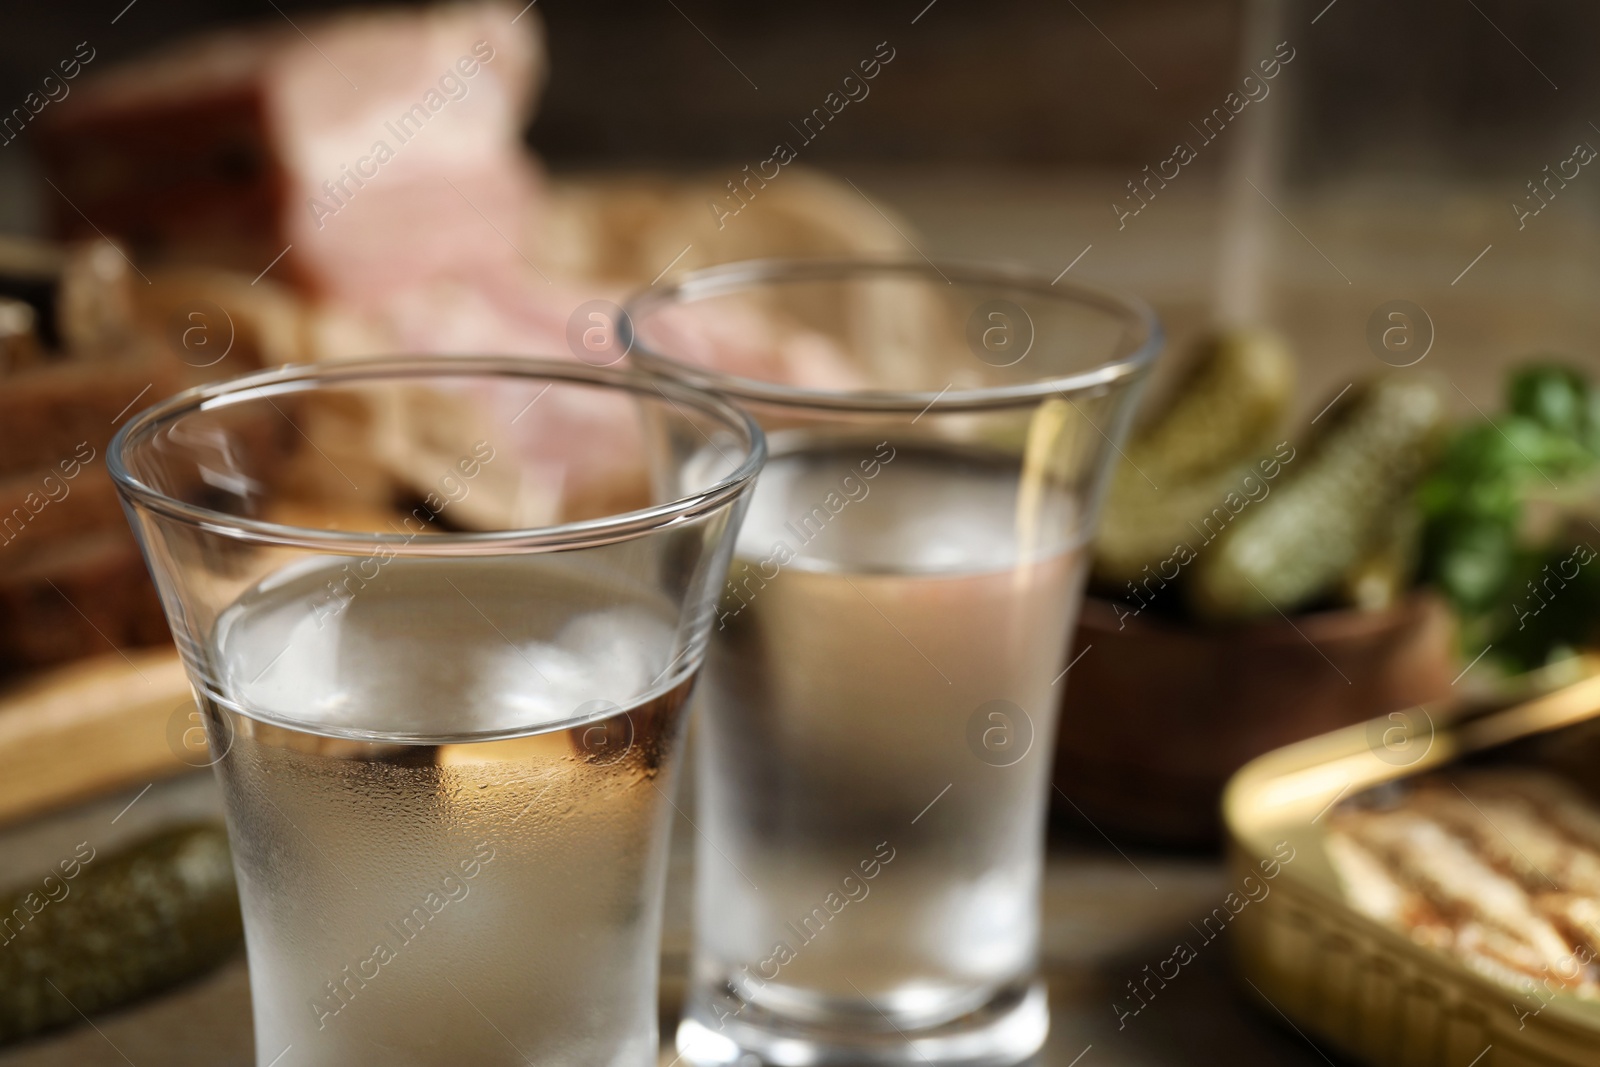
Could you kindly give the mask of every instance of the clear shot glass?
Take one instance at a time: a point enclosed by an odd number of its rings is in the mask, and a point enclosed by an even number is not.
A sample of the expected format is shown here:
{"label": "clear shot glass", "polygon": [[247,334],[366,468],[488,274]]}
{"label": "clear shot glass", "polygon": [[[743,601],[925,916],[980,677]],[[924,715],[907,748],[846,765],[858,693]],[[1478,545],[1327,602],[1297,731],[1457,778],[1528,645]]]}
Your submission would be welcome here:
{"label": "clear shot glass", "polygon": [[657,981],[665,851],[685,703],[698,675],[738,525],[765,450],[760,429],[727,402],[683,385],[569,363],[457,357],[388,359],[284,368],[188,392],[137,415],[112,442],[110,466],[156,582],[198,699],[225,806],[247,937],[258,1061],[264,1064],[655,1064],[658,1050]]}
{"label": "clear shot glass", "polygon": [[620,325],[637,366],[735,399],[766,429],[770,449],[719,601],[696,744],[696,927],[688,1004],[676,1038],[683,1060],[694,1065],[1013,1064],[1037,1051],[1049,1030],[1045,990],[1037,975],[1040,882],[1055,727],[1098,502],[1142,378],[1162,343],[1158,322],[1139,301],[1009,270],[912,263],[767,261],[713,268],[635,297]]}

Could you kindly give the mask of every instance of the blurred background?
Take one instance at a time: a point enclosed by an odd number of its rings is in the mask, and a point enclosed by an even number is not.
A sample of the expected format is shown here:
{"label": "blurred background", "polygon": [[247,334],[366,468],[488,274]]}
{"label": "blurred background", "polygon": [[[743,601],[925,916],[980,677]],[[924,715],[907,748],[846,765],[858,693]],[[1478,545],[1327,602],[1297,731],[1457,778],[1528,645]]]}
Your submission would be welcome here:
{"label": "blurred background", "polygon": [[[1306,406],[1366,357],[1365,317],[1386,299],[1408,298],[1425,306],[1439,337],[1435,356],[1475,400],[1493,399],[1497,362],[1543,348],[1585,356],[1596,194],[1582,178],[1559,189],[1561,203],[1520,227],[1512,204],[1538,205],[1527,187],[1596,133],[1585,110],[1595,76],[1582,51],[1599,16],[1582,4],[1494,5],[1429,0],[1396,9],[1367,0],[1314,3],[1157,0],[1057,5],[1011,0],[976,7],[945,2],[864,7],[829,0],[798,14],[734,3],[537,5],[547,29],[548,79],[525,139],[555,176],[647,171],[706,176],[714,187],[765,157],[882,40],[896,51],[891,69],[802,152],[800,163],[841,175],[909,226],[928,256],[1006,258],[1137,290],[1158,305],[1178,340],[1218,316],[1266,317],[1290,332],[1303,354]],[[12,14],[1,48],[0,99],[17,103],[86,38],[102,68],[210,28],[270,20],[282,26],[329,10],[289,1],[267,7],[251,3],[106,5],[104,12],[37,4]],[[35,138],[22,136],[0,150],[0,228],[17,233],[46,233],[67,209],[42,180]],[[1201,142],[1196,127],[1283,40],[1295,56],[1260,104],[1248,106],[1215,142]],[[1113,206],[1137,206],[1128,189],[1188,137],[1203,147],[1149,209],[1119,227]]]}
{"label": "blurred background", "polygon": [[[1048,941],[1062,1037],[1046,1062],[1160,1063],[1325,1062],[1323,1046],[1234,998],[1220,952],[1129,1037],[1104,1003],[1158,943],[1226,890],[1217,802],[1224,780],[1254,755],[1332,728],[1447,696],[1504,637],[1524,581],[1583,533],[1568,513],[1592,507],[1600,412],[1594,399],[1600,246],[1596,40],[1600,9],[1574,2],[1310,0],[925,0],[768,6],[707,0],[487,5],[370,9],[277,0],[19,5],[0,34],[0,235],[0,292],[29,309],[1,315],[0,523],[25,508],[0,554],[0,664],[10,685],[0,717],[0,817],[25,829],[35,813],[82,801],[117,809],[152,773],[192,768],[180,676],[130,713],[67,721],[62,702],[111,700],[121,669],[167,671],[166,629],[98,460],[52,512],[24,500],[82,442],[97,457],[127,413],[187,384],[279,362],[403,349],[571,353],[574,310],[708,264],[760,255],[874,255],[1003,261],[1140,294],[1160,312],[1171,338],[1134,455],[1155,457],[1163,417],[1238,370],[1235,347],[1269,337],[1289,383],[1261,387],[1270,416],[1214,460],[1222,472],[1281,440],[1314,441],[1323,416],[1382,372],[1428,375],[1451,424],[1381,498],[1414,518],[1399,554],[1365,544],[1330,578],[1247,618],[1208,618],[1174,599],[1157,603],[1157,631],[1120,646],[1128,563],[1098,568],[1078,645],[1101,647],[1072,677],[1057,803]],[[467,42],[481,19],[498,50],[463,100],[439,103],[461,121],[380,165],[391,180],[330,191],[383,124],[419,101],[461,49],[415,31],[422,11],[459,10]],[[234,1062],[248,1047],[241,964],[220,978],[108,1026],[156,1062]],[[1554,630],[1499,665],[1497,679],[1591,648],[1600,589],[1591,585]],[[108,1054],[92,1032],[0,1053],[0,1064],[100,1062]],[[219,1021],[187,1024],[186,1052],[162,1044],[152,1019],[194,1018],[198,1007]],[[1149,662],[1172,664],[1166,688],[1134,685]],[[1508,374],[1558,365],[1564,370],[1508,392]],[[1554,501],[1567,511],[1529,535],[1529,515]],[[1493,481],[1507,501],[1484,505],[1463,489]],[[1141,514],[1113,488],[1108,520]],[[190,42],[244,26],[208,53]],[[1530,483],[1562,489],[1530,504]]]}

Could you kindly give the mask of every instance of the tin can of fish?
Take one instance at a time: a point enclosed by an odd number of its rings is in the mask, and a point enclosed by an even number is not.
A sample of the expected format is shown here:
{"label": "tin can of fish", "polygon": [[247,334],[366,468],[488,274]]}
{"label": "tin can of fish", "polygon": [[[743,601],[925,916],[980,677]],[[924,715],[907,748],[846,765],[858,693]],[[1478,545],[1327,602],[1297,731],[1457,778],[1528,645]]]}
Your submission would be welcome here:
{"label": "tin can of fish", "polygon": [[1324,1046],[1371,1064],[1477,1067],[1576,1067],[1600,1063],[1600,776],[1600,664],[1587,658],[1564,668],[1566,677],[1532,676],[1494,701],[1409,709],[1276,750],[1249,763],[1229,783],[1223,802],[1231,867],[1240,879],[1293,849],[1269,897],[1237,917],[1236,963],[1244,989],[1263,1009]]}

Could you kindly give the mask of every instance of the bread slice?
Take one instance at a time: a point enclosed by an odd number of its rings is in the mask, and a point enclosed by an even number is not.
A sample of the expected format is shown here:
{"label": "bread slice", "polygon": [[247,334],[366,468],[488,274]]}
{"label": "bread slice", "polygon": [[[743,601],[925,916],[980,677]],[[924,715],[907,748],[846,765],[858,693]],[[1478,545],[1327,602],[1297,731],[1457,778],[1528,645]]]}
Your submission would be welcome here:
{"label": "bread slice", "polygon": [[103,464],[106,447],[119,426],[136,411],[188,384],[178,364],[146,354],[108,361],[78,361],[49,365],[5,378],[0,389],[0,479],[30,471],[67,470],[74,462]]}
{"label": "bread slice", "polygon": [[170,639],[161,604],[130,530],[105,529],[55,541],[21,566],[0,575],[0,668],[9,671],[38,667],[96,654],[160,644]]}

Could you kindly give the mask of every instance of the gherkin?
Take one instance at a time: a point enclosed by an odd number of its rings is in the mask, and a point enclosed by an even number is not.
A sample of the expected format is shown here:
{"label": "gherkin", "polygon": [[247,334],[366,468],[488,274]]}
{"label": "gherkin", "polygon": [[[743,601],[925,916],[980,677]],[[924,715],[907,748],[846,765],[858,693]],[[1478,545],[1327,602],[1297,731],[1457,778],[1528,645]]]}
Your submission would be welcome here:
{"label": "gherkin", "polygon": [[1196,541],[1197,529],[1216,504],[1254,471],[1254,461],[1269,450],[1292,398],[1295,374],[1292,356],[1275,334],[1232,328],[1202,340],[1169,403],[1127,447],[1126,458],[1113,475],[1095,545],[1095,577],[1108,585],[1134,580],[1172,555],[1177,545]]}
{"label": "gherkin", "polygon": [[66,886],[65,894],[52,900],[39,888],[25,887],[0,900],[0,916],[10,918],[0,950],[0,1044],[91,1015],[170,985],[211,968],[235,951],[243,933],[226,834],[218,827],[199,825],[168,830],[113,856],[87,859],[73,878],[48,882],[51,894]]}
{"label": "gherkin", "polygon": [[1297,609],[1334,591],[1349,572],[1371,554],[1391,531],[1396,510],[1410,507],[1416,485],[1437,456],[1448,428],[1445,392],[1437,378],[1412,372],[1382,377],[1355,389],[1328,417],[1328,423],[1284,483],[1269,498],[1246,512],[1198,559],[1187,591],[1191,607],[1199,617],[1220,620],[1242,620]]}

